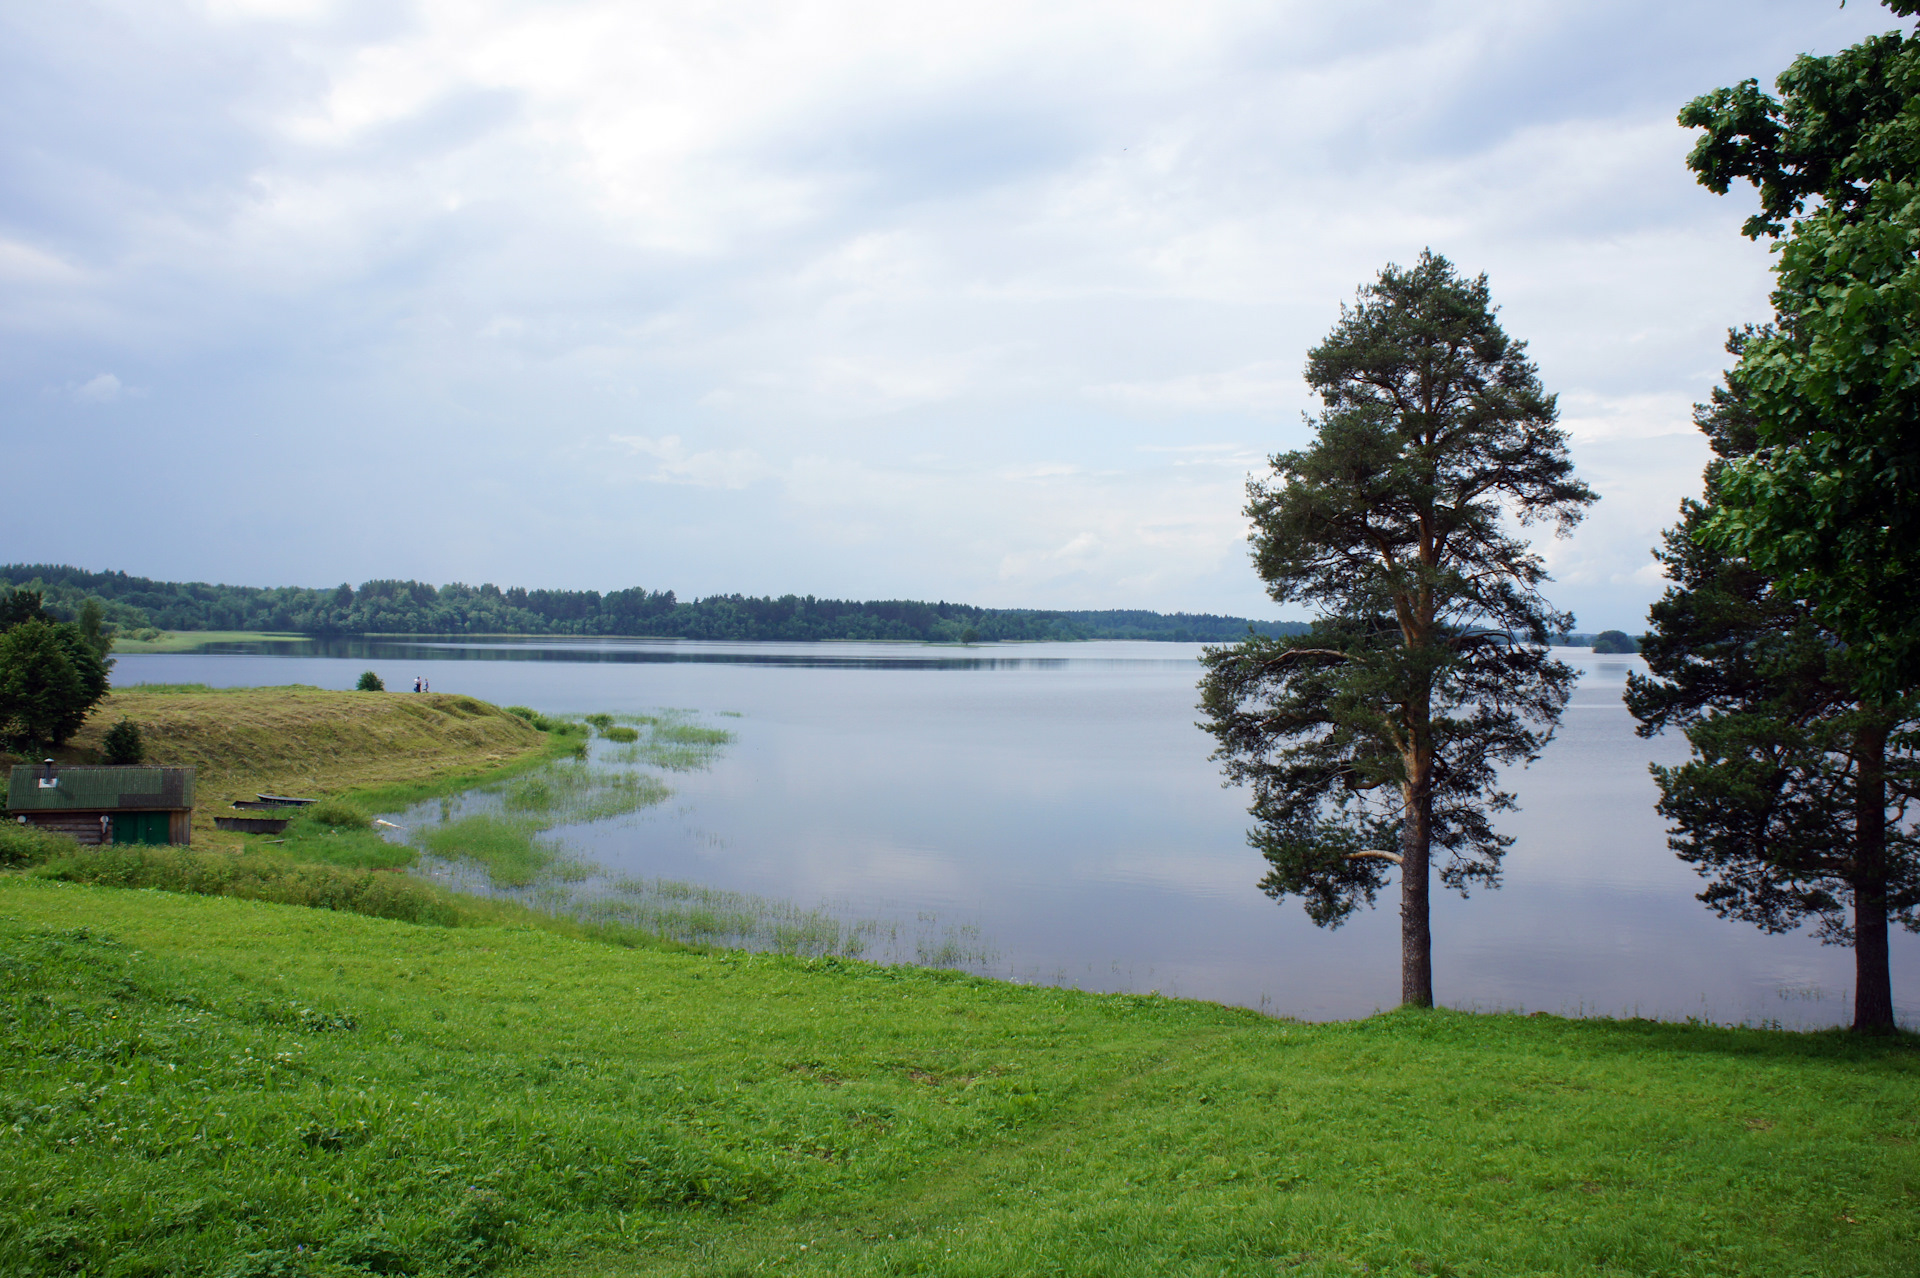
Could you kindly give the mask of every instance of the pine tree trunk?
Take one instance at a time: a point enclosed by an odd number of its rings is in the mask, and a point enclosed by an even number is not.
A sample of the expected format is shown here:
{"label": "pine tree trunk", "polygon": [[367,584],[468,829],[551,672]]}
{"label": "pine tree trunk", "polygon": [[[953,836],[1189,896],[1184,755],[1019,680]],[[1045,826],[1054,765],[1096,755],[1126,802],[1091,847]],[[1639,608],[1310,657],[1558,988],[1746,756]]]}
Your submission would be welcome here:
{"label": "pine tree trunk", "polygon": [[1854,864],[1850,885],[1854,903],[1854,940],[1856,976],[1854,1031],[1871,1033],[1888,1033],[1895,1029],[1891,990],[1887,907],[1885,747],[1888,733],[1884,722],[1876,721],[1861,729],[1856,738],[1857,775]]}
{"label": "pine tree trunk", "polygon": [[1432,957],[1429,909],[1430,776],[1421,768],[1405,787],[1406,817],[1403,828],[1401,875],[1402,1005],[1425,1007],[1433,1006]]}

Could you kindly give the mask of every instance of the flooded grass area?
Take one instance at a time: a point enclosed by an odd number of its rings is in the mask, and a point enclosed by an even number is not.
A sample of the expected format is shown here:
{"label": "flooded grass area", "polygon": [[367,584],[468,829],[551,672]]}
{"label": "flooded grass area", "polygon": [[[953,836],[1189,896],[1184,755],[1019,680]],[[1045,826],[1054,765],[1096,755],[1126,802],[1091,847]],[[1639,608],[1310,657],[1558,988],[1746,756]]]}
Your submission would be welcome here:
{"label": "flooded grass area", "polygon": [[935,911],[917,911],[913,920],[863,917],[849,907],[819,906],[666,878],[613,873],[582,854],[567,838],[568,829],[633,816],[670,798],[673,789],[659,774],[706,770],[734,739],[734,732],[705,725],[694,710],[665,709],[645,714],[592,714],[577,721],[596,736],[579,757],[396,814],[397,834],[422,853],[414,872],[455,891],[510,900],[548,914],[596,927],[635,928],[673,941],[807,957],[841,957],[983,972],[997,960],[977,925],[946,922]]}

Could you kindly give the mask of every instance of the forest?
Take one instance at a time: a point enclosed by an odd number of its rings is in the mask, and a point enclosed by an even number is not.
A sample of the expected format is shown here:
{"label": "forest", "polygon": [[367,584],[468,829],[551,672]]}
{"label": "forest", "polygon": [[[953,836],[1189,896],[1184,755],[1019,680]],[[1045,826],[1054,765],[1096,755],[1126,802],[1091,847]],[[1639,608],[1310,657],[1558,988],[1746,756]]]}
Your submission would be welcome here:
{"label": "forest", "polygon": [[102,603],[106,622],[120,632],[213,630],[289,632],[315,636],[378,634],[476,635],[481,634],[647,636],[713,640],[889,640],[966,642],[1116,639],[1203,642],[1239,641],[1252,632],[1271,637],[1305,631],[1304,623],[1253,621],[1232,616],[1127,610],[1086,611],[994,609],[943,601],[852,601],[790,595],[775,598],[726,594],[681,602],[674,592],[634,588],[610,592],[510,588],[383,579],[329,588],[256,587],[156,581],[119,572],[93,572],[60,564],[0,565],[0,587],[37,592],[52,615],[71,620],[90,598]]}

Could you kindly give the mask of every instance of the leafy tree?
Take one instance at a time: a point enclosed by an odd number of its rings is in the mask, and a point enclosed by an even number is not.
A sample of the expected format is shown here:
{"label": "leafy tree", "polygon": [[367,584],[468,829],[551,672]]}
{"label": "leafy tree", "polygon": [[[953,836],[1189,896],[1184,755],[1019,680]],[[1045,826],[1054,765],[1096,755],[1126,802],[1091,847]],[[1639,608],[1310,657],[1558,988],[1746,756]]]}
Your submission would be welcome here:
{"label": "leafy tree", "polygon": [[143,762],[145,753],[143,739],[138,726],[123,717],[107,730],[103,739],[103,753],[106,763],[116,765],[136,765]]}
{"label": "leafy tree", "polygon": [[35,620],[50,621],[54,620],[45,610],[43,603],[44,596],[41,592],[27,589],[12,589],[0,598],[0,633],[24,622]]}
{"label": "leafy tree", "polygon": [[98,658],[109,671],[114,663],[109,656],[113,645],[112,631],[105,625],[105,611],[103,603],[98,598],[89,597],[83,602],[75,621],[82,636]]}
{"label": "leafy tree", "polygon": [[1463,280],[1445,259],[1427,252],[1411,270],[1390,266],[1360,292],[1327,339],[1309,353],[1306,376],[1324,402],[1311,448],[1272,457],[1273,474],[1249,485],[1255,566],[1276,602],[1309,604],[1323,614],[1307,635],[1266,638],[1206,650],[1202,706],[1228,781],[1252,785],[1257,828],[1248,837],[1270,865],[1261,887],[1276,899],[1299,895],[1316,924],[1334,926],[1374,899],[1394,865],[1400,870],[1403,1002],[1423,1006],[1433,1003],[1429,895],[1434,849],[1445,854],[1440,880],[1465,894],[1473,883],[1496,887],[1508,839],[1494,831],[1490,815],[1515,805],[1497,786],[1497,766],[1533,758],[1552,734],[1576,673],[1547,655],[1548,637],[1572,627],[1539,593],[1548,575],[1505,518],[1571,529],[1595,496],[1573,476],[1553,397],[1544,391],[1522,343],[1509,338],[1496,321],[1485,278]]}
{"label": "leafy tree", "polygon": [[[1751,409],[1757,447],[1723,466],[1712,513],[1693,530],[1808,602],[1819,621],[1853,648],[1858,677],[1889,702],[1920,681],[1920,593],[1910,585],[1920,567],[1920,505],[1912,500],[1920,474],[1920,234],[1920,36],[1893,32],[1864,41],[1830,57],[1801,57],[1777,79],[1778,99],[1750,81],[1701,96],[1681,111],[1681,123],[1704,130],[1687,162],[1703,185],[1723,195],[1735,179],[1753,184],[1762,207],[1744,226],[1748,237],[1779,240],[1773,303],[1777,323],[1744,344],[1738,373]],[[1887,8],[1906,17],[1920,10],[1920,0],[1888,0]]]}
{"label": "leafy tree", "polygon": [[[1629,676],[1626,700],[1644,738],[1674,726],[1685,732],[1693,756],[1681,766],[1653,768],[1675,851],[1711,882],[1699,898],[1720,914],[1781,933],[1814,918],[1822,942],[1852,945],[1856,960],[1855,1029],[1886,1032],[1894,1027],[1888,948],[1890,920],[1920,931],[1920,847],[1904,812],[1920,781],[1913,745],[1920,731],[1920,706],[1911,698],[1888,706],[1869,695],[1851,649],[1823,623],[1817,610],[1754,563],[1729,555],[1699,531],[1711,523],[1730,465],[1756,448],[1761,433],[1741,361],[1695,418],[1716,451],[1706,475],[1706,502],[1686,501],[1658,556],[1673,583],[1651,611],[1651,631],[1642,648],[1650,674]],[[1749,329],[1728,342],[1733,354],[1769,334]]]}
{"label": "leafy tree", "polygon": [[1632,637],[1619,630],[1607,630],[1599,633],[1595,638],[1591,648],[1594,653],[1607,655],[1618,654],[1631,654],[1638,651],[1638,644]]}
{"label": "leafy tree", "polygon": [[356,684],[356,690],[365,691],[385,691],[384,683],[380,676],[373,670],[367,670],[362,673]]}
{"label": "leafy tree", "polygon": [[0,635],[0,735],[31,748],[62,744],[77,730],[108,689],[107,670],[76,625],[36,619],[17,624]]}

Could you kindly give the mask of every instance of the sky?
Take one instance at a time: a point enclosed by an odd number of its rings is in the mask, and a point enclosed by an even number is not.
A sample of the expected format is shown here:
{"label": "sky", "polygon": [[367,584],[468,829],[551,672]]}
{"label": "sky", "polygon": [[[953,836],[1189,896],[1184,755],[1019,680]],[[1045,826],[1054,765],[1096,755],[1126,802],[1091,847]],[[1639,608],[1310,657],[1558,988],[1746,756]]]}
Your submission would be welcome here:
{"label": "sky", "polygon": [[956,600],[995,607],[1135,608],[1301,617],[1269,600],[1246,555],[1245,482],[1311,438],[1304,358],[1364,282],[1429,248],[1488,281],[1508,333],[1527,342],[1599,503],[1571,538],[1540,537],[1554,601],[1587,629],[1636,628],[1664,585],[1648,551],[1698,482],[1707,451],[1689,416],[1725,368],[1725,330],[1767,317],[1769,252],[1738,235],[1751,195],[1714,196],[1692,182],[1676,111],[1692,97],[1902,24],[1861,0],[1371,0],[998,3],[210,0],[0,1],[0,561],[64,563],[167,579],[316,586],[383,578],[574,588]]}

